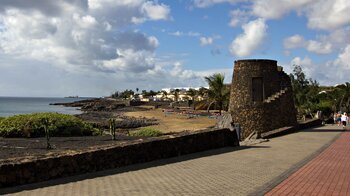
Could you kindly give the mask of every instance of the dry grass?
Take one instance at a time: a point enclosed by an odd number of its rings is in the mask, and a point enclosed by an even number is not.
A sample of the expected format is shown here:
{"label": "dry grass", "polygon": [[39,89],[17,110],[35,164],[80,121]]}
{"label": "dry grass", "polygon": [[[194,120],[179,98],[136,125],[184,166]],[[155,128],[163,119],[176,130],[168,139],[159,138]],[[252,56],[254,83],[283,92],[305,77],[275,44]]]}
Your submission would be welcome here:
{"label": "dry grass", "polygon": [[162,109],[154,109],[154,110],[132,112],[128,112],[124,114],[127,116],[134,117],[139,117],[154,118],[158,119],[159,123],[159,125],[155,125],[149,126],[161,131],[165,133],[170,132],[180,132],[186,130],[193,131],[203,129],[214,126],[217,120],[218,119],[213,119],[206,117],[202,117],[188,118],[187,115],[175,114],[177,113],[168,114],[166,117]]}

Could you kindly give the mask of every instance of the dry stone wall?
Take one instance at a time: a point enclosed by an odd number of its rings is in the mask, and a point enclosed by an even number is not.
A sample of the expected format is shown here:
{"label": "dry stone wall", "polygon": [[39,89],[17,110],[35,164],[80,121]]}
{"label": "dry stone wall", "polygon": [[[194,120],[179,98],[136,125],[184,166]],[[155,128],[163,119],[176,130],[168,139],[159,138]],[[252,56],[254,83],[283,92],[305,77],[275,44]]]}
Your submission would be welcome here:
{"label": "dry stone wall", "polygon": [[[253,131],[259,134],[283,127],[297,125],[296,114],[293,97],[293,93],[290,80],[287,74],[285,74],[281,68],[277,66],[277,61],[274,60],[258,59],[256,60],[241,60],[235,61],[231,88],[230,103],[229,109],[231,113],[233,121],[240,124],[243,134],[243,138],[248,137]],[[262,101],[253,101],[253,78],[261,78],[263,90]]]}
{"label": "dry stone wall", "polygon": [[104,147],[100,149],[92,150],[81,153],[44,158],[16,163],[8,163],[0,164],[0,188],[36,182],[84,173],[116,168],[132,164],[140,163],[192,153],[218,148],[230,146],[239,146],[239,142],[236,133],[226,129],[210,129],[189,133],[181,133],[170,137],[166,136],[158,138],[151,138],[131,144],[124,144],[120,146]]}

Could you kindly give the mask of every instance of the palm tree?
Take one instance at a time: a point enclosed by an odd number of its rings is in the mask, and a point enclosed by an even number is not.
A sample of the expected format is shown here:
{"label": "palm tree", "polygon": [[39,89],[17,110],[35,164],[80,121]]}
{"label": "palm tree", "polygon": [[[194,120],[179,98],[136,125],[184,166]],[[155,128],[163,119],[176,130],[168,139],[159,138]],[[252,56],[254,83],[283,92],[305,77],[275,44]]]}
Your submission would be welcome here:
{"label": "palm tree", "polygon": [[195,100],[198,93],[198,91],[192,88],[190,88],[187,92],[188,95],[192,97],[193,109],[195,110],[196,109],[195,106]]}
{"label": "palm tree", "polygon": [[203,98],[207,95],[208,89],[204,87],[200,87],[198,91],[198,96],[201,96]]}
{"label": "palm tree", "polygon": [[163,100],[167,98],[167,93],[168,95],[167,91],[163,90],[161,91],[162,95],[162,100]]}
{"label": "palm tree", "polygon": [[175,100],[173,101],[178,102],[180,89],[174,89],[176,90],[171,90],[171,92],[174,96],[174,98]]}
{"label": "palm tree", "polygon": [[330,94],[329,92],[329,100],[331,101],[332,109],[335,112],[339,112],[337,111],[341,110],[342,93],[342,89],[337,86],[337,87],[332,90]]}
{"label": "palm tree", "polygon": [[220,115],[223,108],[225,102],[227,102],[229,95],[229,91],[225,85],[224,86],[224,81],[225,75],[218,73],[213,74],[213,75],[205,77],[205,79],[209,86],[208,95],[208,96],[210,103],[208,107],[208,112],[210,108],[210,106],[214,103],[216,103],[219,107],[219,111]]}

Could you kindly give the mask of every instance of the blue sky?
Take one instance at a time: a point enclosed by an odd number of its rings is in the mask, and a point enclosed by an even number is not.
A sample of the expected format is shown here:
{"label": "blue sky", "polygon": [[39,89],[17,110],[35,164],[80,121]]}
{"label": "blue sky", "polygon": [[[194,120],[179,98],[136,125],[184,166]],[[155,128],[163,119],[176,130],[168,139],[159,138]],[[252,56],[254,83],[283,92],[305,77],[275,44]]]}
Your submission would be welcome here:
{"label": "blue sky", "polygon": [[350,2],[346,0],[194,0],[175,0],[171,1],[151,0],[61,0],[57,1],[35,0],[2,0],[0,6],[0,96],[65,96],[69,95],[92,96],[105,96],[116,90],[135,89],[159,90],[163,88],[193,86],[191,87],[206,86],[203,77],[217,72],[225,74],[227,83],[231,80],[234,60],[254,58],[275,59],[289,74],[293,64],[301,65],[307,76],[317,80],[322,85],[332,85],[349,81],[350,69]]}

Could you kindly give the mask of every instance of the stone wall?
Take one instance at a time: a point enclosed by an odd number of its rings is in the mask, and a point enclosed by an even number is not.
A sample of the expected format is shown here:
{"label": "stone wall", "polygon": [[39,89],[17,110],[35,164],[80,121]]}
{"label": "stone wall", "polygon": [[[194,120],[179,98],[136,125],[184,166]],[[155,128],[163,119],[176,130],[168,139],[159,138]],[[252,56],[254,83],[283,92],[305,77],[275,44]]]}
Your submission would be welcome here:
{"label": "stone wall", "polygon": [[[235,61],[231,88],[230,103],[229,109],[232,115],[233,121],[240,124],[243,138],[248,137],[253,131],[259,134],[283,127],[290,126],[294,126],[297,124],[296,115],[296,110],[294,105],[293,94],[290,80],[287,74],[285,74],[281,68],[277,66],[277,61],[273,60],[257,59],[259,60],[241,60]],[[259,76],[263,81],[263,101],[253,101],[252,90],[252,79]]]}
{"label": "stone wall", "polygon": [[303,122],[299,122],[297,126],[291,127],[284,127],[267,132],[261,134],[262,138],[271,138],[280,136],[288,134],[299,131],[305,129],[322,126],[322,120],[318,119],[311,119]]}
{"label": "stone wall", "polygon": [[150,138],[130,144],[126,144],[118,146],[107,147],[97,150],[92,150],[82,153],[68,155],[64,155],[57,157],[44,158],[33,161],[14,163],[8,163],[0,165],[0,188],[5,187],[48,180],[50,179],[103,170],[120,167],[132,164],[141,163],[166,158],[178,156],[191,153],[229,146],[239,146],[239,142],[236,133],[232,132],[228,129],[214,129],[210,130],[204,130],[191,133],[183,133],[171,136],[165,136],[158,138]]}

